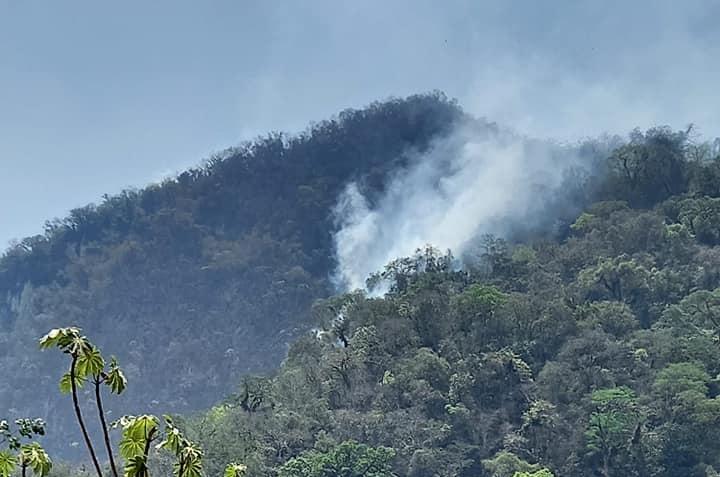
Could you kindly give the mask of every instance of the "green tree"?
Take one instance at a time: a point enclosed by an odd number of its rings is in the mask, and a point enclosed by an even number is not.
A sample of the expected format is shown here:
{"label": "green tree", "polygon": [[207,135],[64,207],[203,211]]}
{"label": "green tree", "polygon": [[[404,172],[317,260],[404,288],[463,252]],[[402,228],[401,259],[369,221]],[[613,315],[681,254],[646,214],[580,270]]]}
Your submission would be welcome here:
{"label": "green tree", "polygon": [[720,244],[720,198],[701,197],[701,198],[686,199],[681,201],[679,205],[679,210],[677,214],[677,220],[689,230],[696,238],[700,242],[711,246]]}
{"label": "green tree", "polygon": [[505,451],[501,451],[492,458],[483,460],[482,465],[488,473],[490,477],[514,477],[519,474],[533,475],[534,472],[542,471],[542,467],[537,464],[530,464],[513,453]]}
{"label": "green tree", "polygon": [[585,434],[588,456],[592,458],[599,457],[601,474],[605,477],[609,477],[616,473],[616,468],[629,451],[636,432],[639,432],[640,418],[637,406],[637,398],[633,391],[625,387],[598,390],[592,393],[591,400],[595,409],[590,416],[589,423]]}
{"label": "green tree", "polygon": [[631,204],[643,207],[651,206],[673,195],[685,192],[688,188],[689,169],[687,165],[686,152],[690,130],[674,132],[668,128],[652,128],[644,133],[638,130],[632,132],[628,143],[617,148],[608,159],[609,168],[612,175],[611,186],[616,189],[612,192],[628,200]]}
{"label": "green tree", "polygon": [[91,381],[94,387],[95,401],[99,420],[102,428],[105,447],[113,476],[118,477],[109,431],[102,399],[101,386],[106,385],[111,393],[119,395],[126,389],[127,382],[123,372],[119,366],[117,361],[113,356],[108,368],[104,358],[98,349],[82,334],[79,328],[68,327],[68,328],[53,329],[40,340],[40,345],[43,349],[56,347],[71,357],[70,369],[61,379],[60,388],[63,393],[71,392],[76,415],[82,431],[85,442],[97,471],[100,472],[99,463],[95,454],[95,450],[89,437],[78,401],[78,387],[82,387],[87,380]]}
{"label": "green tree", "polygon": [[244,477],[246,474],[248,469],[246,465],[242,464],[234,463],[230,463],[226,468],[223,474],[223,477]]}
{"label": "green tree", "polygon": [[60,388],[63,393],[70,392],[72,396],[74,411],[84,439],[85,444],[90,454],[92,462],[98,477],[104,477],[94,447],[87,430],[78,399],[78,387],[84,383],[88,376],[100,373],[104,365],[103,359],[99,352],[81,332],[80,328],[72,327],[66,327],[52,330],[40,339],[40,347],[44,349],[56,347],[71,357],[70,370],[64,374],[60,382]]}
{"label": "green tree", "polygon": [[392,448],[380,447],[375,448],[352,441],[346,441],[324,452],[311,451],[288,461],[279,470],[279,477],[324,477],[331,476],[344,477],[394,477],[391,464],[396,452]]}
{"label": "green tree", "polygon": [[[151,415],[124,416],[112,425],[122,428],[122,436],[118,446],[125,465],[123,476],[128,477],[149,477],[149,460],[152,449],[164,450],[174,457],[173,472],[174,477],[202,477],[203,459],[204,454],[198,445],[186,437],[170,416],[164,416],[162,428],[158,417]],[[127,386],[127,382],[114,357],[106,369],[105,361],[100,352],[75,326],[52,330],[39,341],[42,348],[57,347],[71,357],[70,369],[62,378],[60,384],[61,392],[72,392],[75,411],[87,446],[99,477],[102,473],[83,419],[77,396],[78,387],[90,379],[95,386],[96,401],[113,474],[117,473],[100,395],[100,385],[106,385],[113,394],[121,394]],[[43,477],[50,470],[51,462],[40,446],[34,443],[21,446],[19,461],[24,473],[28,466]],[[21,421],[20,433],[24,436],[44,432],[41,423]],[[243,465],[235,463],[227,467],[226,476],[241,477],[247,468]],[[0,462],[0,469],[11,469],[5,455]],[[0,423],[0,432],[10,435],[5,424]],[[18,438],[9,441],[16,449],[19,445]]]}
{"label": "green tree", "polygon": [[554,477],[554,475],[550,470],[546,469],[542,469],[534,472],[519,472],[515,473],[513,477]]}
{"label": "green tree", "polygon": [[680,329],[684,328],[700,334],[709,336],[716,342],[720,343],[720,288],[711,291],[705,290],[701,290],[694,292],[683,299],[679,304],[672,306],[664,312],[660,326],[668,326]]}

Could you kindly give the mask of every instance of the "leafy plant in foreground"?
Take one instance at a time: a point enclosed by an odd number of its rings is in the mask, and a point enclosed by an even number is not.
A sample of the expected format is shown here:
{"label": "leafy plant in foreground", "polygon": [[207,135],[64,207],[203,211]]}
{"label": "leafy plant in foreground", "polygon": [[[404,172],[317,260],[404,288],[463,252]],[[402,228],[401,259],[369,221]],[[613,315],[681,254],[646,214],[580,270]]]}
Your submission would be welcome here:
{"label": "leafy plant in foreground", "polygon": [[[127,388],[127,381],[115,358],[111,358],[109,366],[99,350],[75,326],[50,330],[40,341],[41,349],[58,348],[71,357],[70,369],[60,379],[60,390],[64,393],[71,393],[76,416],[98,477],[103,477],[101,467],[92,441],[87,430],[78,399],[78,389],[89,380],[94,386],[97,409],[111,470],[114,477],[119,477],[115,461],[102,400],[101,385],[107,386],[111,393],[119,395]],[[164,425],[162,429],[160,421],[155,415],[123,416],[112,425],[123,429],[118,451],[124,462],[124,477],[149,477],[148,463],[152,449],[168,451],[175,459],[172,472],[175,477],[202,477],[202,465],[203,453],[199,446],[185,437],[169,416],[163,416]],[[24,474],[26,466],[32,468],[35,473],[43,477],[49,472],[49,459],[40,446],[33,443],[20,448],[20,463]],[[224,477],[242,477],[247,469],[246,465],[234,463],[227,467]],[[0,453],[0,477],[8,477],[14,468],[7,463],[4,455]]]}
{"label": "leafy plant in foreground", "polygon": [[103,475],[96,452],[87,430],[78,399],[78,388],[83,386],[86,381],[90,380],[95,386],[96,405],[104,437],[105,445],[113,476],[119,477],[115,463],[108,428],[102,403],[100,388],[101,384],[106,384],[114,394],[121,394],[126,386],[126,380],[115,359],[113,358],[107,371],[105,360],[97,347],[92,344],[78,327],[67,327],[52,330],[39,340],[41,349],[57,348],[71,357],[70,369],[60,379],[60,390],[64,393],[71,393],[76,416],[95,469],[99,477]]}
{"label": "leafy plant in foreground", "polygon": [[52,461],[40,444],[36,442],[22,443],[22,439],[31,439],[35,436],[44,434],[44,422],[40,419],[19,419],[15,421],[16,431],[12,431],[9,424],[6,420],[0,421],[0,443],[5,444],[8,448],[0,451],[0,477],[10,477],[18,466],[20,468],[22,477],[26,477],[27,469],[30,468],[37,477],[46,477],[52,467]]}

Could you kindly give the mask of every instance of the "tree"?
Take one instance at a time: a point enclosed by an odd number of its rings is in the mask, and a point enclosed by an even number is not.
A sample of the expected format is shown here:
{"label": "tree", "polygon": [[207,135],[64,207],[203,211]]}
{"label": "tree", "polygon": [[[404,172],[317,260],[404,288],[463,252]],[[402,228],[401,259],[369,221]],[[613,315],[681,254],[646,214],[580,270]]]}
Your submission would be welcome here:
{"label": "tree", "polygon": [[598,328],[611,335],[621,338],[635,330],[639,327],[638,321],[631,309],[623,302],[603,301],[601,302],[595,302],[583,307],[579,310],[582,314],[582,326],[590,328]]}
{"label": "tree", "polygon": [[668,128],[652,128],[644,133],[637,129],[631,133],[629,142],[616,149],[608,159],[609,167],[612,176],[611,185],[618,188],[613,192],[627,199],[633,205],[644,207],[651,206],[671,196],[685,192],[688,188],[689,169],[687,165],[686,151],[690,130],[673,132]]}
{"label": "tree", "polygon": [[632,257],[620,256],[615,258],[602,259],[594,266],[582,271],[577,280],[586,287],[588,297],[594,298],[596,296],[634,305],[650,287],[651,271]]}
{"label": "tree", "polygon": [[530,464],[511,452],[502,451],[497,454],[491,459],[487,459],[482,461],[483,466],[491,477],[515,477],[519,474],[534,475],[534,473],[542,470],[541,466],[537,464]]}
{"label": "tree", "polygon": [[508,295],[502,292],[496,286],[474,284],[453,298],[452,305],[458,315],[456,320],[461,331],[470,334],[471,330],[483,335],[483,341],[487,342],[498,339],[507,329],[494,321],[496,311],[508,301]]}
{"label": "tree", "polygon": [[[100,385],[105,384],[113,394],[121,394],[127,386],[127,380],[113,357],[107,370],[101,353],[75,326],[52,330],[40,339],[41,348],[57,347],[71,357],[70,370],[61,378],[60,387],[62,392],[71,392],[76,415],[88,449],[99,477],[103,477],[93,444],[88,434],[78,401],[77,391],[89,378],[95,386],[96,403],[112,471],[117,476],[111,445],[100,394]],[[154,449],[168,451],[174,458],[173,473],[174,477],[202,477],[202,467],[203,453],[199,446],[187,438],[170,416],[163,416],[164,427],[161,428],[159,419],[154,415],[123,416],[113,425],[122,429],[119,451],[125,463],[124,477],[149,477],[149,460],[153,442],[159,441]],[[20,446],[20,464],[24,473],[27,466],[42,477],[49,471],[51,462],[40,446],[33,443]],[[24,436],[44,432],[42,423],[24,422],[19,432]],[[230,477],[241,477],[247,469],[243,464],[228,465],[225,476]],[[0,456],[0,470],[10,469],[6,459]],[[10,442],[15,447],[19,446],[19,441],[13,438]],[[6,426],[0,425],[0,432],[8,433]]]}
{"label": "tree", "polygon": [[625,387],[618,387],[598,390],[592,393],[591,400],[595,408],[590,417],[588,427],[585,434],[588,456],[592,458],[599,457],[601,465],[600,469],[604,477],[609,477],[615,473],[614,469],[622,460],[633,445],[633,440],[638,438],[635,434],[639,432],[640,416],[637,407],[636,396],[633,391]]}
{"label": "tree", "polygon": [[52,462],[48,455],[39,443],[34,442],[32,443],[25,444],[20,448],[19,461],[22,477],[26,476],[27,468],[30,468],[37,477],[44,477],[48,475],[52,467]]}
{"label": "tree", "polygon": [[711,246],[720,244],[720,198],[700,197],[702,198],[684,199],[679,204],[679,210],[677,214],[677,220],[689,230],[696,238],[700,242]]}
{"label": "tree", "polygon": [[52,330],[39,341],[42,349],[56,347],[71,357],[70,370],[61,379],[60,388],[63,393],[71,392],[73,400],[75,412],[82,431],[85,442],[97,471],[101,473],[95,451],[87,432],[78,401],[77,390],[89,379],[94,384],[95,399],[99,420],[103,431],[104,443],[113,475],[119,477],[115,462],[101,394],[101,385],[106,385],[112,393],[119,395],[125,390],[127,383],[126,379],[115,358],[113,357],[107,370],[105,360],[99,350],[82,334],[79,328],[68,327]]}
{"label": "tree", "polygon": [[223,477],[244,477],[247,472],[247,466],[243,464],[231,463],[226,468]]}
{"label": "tree", "polygon": [[60,388],[62,392],[71,392],[74,410],[87,448],[98,477],[103,477],[101,467],[87,429],[78,400],[78,387],[84,383],[88,375],[93,375],[100,372],[104,364],[101,356],[98,351],[81,332],[80,328],[68,327],[67,328],[53,329],[40,339],[40,348],[45,349],[55,347],[71,357],[70,369],[62,378],[60,382]]}
{"label": "tree", "polygon": [[652,387],[652,393],[661,422],[657,430],[661,435],[663,444],[661,458],[670,476],[690,473],[691,469],[700,465],[709,465],[716,466],[720,463],[717,457],[717,441],[720,437],[717,426],[720,419],[720,399],[708,397],[711,381],[710,377],[699,363],[682,362],[669,364],[658,373]]}
{"label": "tree", "polygon": [[346,441],[324,452],[311,451],[289,461],[282,466],[279,471],[279,477],[325,477],[330,475],[340,477],[394,477],[391,464],[395,454],[394,449],[383,447],[372,448],[366,445],[351,441]]}
{"label": "tree", "polygon": [[186,438],[169,416],[164,416],[165,427],[164,432],[160,427],[158,418],[151,415],[143,415],[141,416],[125,416],[117,424],[122,427],[122,439],[119,445],[121,455],[125,461],[125,467],[124,476],[129,477],[149,477],[148,464],[153,441],[161,440],[154,448],[168,451],[174,456],[173,475],[177,477],[201,477],[203,453],[198,446]]}
{"label": "tree", "polygon": [[519,472],[515,473],[513,477],[554,477],[554,475],[550,470],[546,469],[542,469],[534,472]]}
{"label": "tree", "polygon": [[709,390],[710,377],[704,369],[696,363],[683,362],[669,364],[658,373],[652,386],[652,390],[653,394],[665,410],[665,415],[669,418],[678,411],[678,405],[682,404],[683,400],[692,396],[706,397]]}
{"label": "tree", "polygon": [[699,290],[687,296],[678,304],[672,306],[665,311],[659,326],[663,327],[674,327],[680,329],[691,330],[698,334],[710,336],[716,342],[720,343],[720,288],[711,291],[705,290]]}

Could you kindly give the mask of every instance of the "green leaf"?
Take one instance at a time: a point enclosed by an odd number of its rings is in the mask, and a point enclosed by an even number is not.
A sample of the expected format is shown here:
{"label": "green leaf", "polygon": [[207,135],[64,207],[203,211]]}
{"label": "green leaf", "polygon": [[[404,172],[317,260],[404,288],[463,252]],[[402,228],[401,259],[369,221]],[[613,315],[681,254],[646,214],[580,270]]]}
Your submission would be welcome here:
{"label": "green leaf", "polygon": [[183,471],[181,475],[178,475],[179,469],[179,464],[174,464],[174,472],[177,477],[202,477],[202,465],[201,461],[197,460],[192,461],[183,463]]}
{"label": "green leaf", "polygon": [[40,444],[34,442],[32,443],[23,445],[20,451],[20,457],[22,465],[30,467],[35,475],[41,477],[46,477],[49,473],[52,467],[52,461]]}
{"label": "green leaf", "polygon": [[230,463],[226,468],[224,472],[224,477],[242,477],[246,474],[247,470],[247,466],[243,464],[235,463]]}
{"label": "green leaf", "polygon": [[[72,390],[71,376],[69,372],[66,372],[62,377],[59,383],[59,388],[62,394],[69,394]],[[80,388],[84,385],[85,381],[83,377],[76,375],[75,378],[75,383],[78,388]]]}
{"label": "green leaf", "polygon": [[143,437],[130,434],[124,434],[119,444],[120,455],[125,459],[131,459],[135,457],[143,455],[146,443],[146,441]]}
{"label": "green leaf", "polygon": [[59,342],[62,336],[62,329],[52,329],[38,341],[41,349],[45,349],[50,348],[56,346]]}
{"label": "green leaf", "polygon": [[542,469],[535,472],[516,472],[513,477],[554,477],[554,475],[550,470],[546,469]]}
{"label": "green leaf", "polygon": [[147,466],[145,457],[142,455],[137,455],[130,458],[126,458],[126,462],[124,470],[124,477],[141,477],[146,475]]}
{"label": "green leaf", "polygon": [[17,462],[16,457],[7,451],[0,451],[0,477],[10,477],[14,470],[16,466]]}
{"label": "green leaf", "polygon": [[125,416],[120,420],[120,424],[123,428],[122,438],[119,444],[120,452],[121,456],[127,460],[138,456],[142,456],[148,441],[158,429],[158,420],[155,416],[149,415],[143,415],[141,416]]}
{"label": "green leaf", "polygon": [[105,382],[110,388],[112,393],[120,395],[126,388],[127,386],[127,380],[123,372],[119,367],[116,359],[112,356],[109,370],[105,378]]}
{"label": "green leaf", "polygon": [[160,443],[158,444],[157,448],[160,449],[161,448],[169,451],[176,455],[180,453],[182,449],[183,442],[183,438],[180,430],[172,426],[168,426],[165,439]]}
{"label": "green leaf", "polygon": [[[177,477],[202,477],[202,451],[197,447],[191,444],[187,441],[185,441],[185,445],[182,449],[179,456],[178,462],[175,466],[175,473]],[[181,464],[182,462],[182,472],[180,472]]]}
{"label": "green leaf", "polygon": [[83,350],[78,357],[76,367],[76,375],[81,377],[92,376],[97,377],[103,372],[105,365],[105,361],[97,347],[89,345],[89,348]]}
{"label": "green leaf", "polygon": [[184,437],[180,429],[175,426],[170,416],[165,415],[165,439],[155,447],[158,449],[163,449],[172,453],[177,457],[177,461],[173,468],[176,477],[201,477],[202,473],[202,460],[203,454],[200,448]]}
{"label": "green leaf", "polygon": [[54,347],[57,347],[65,351],[71,348],[76,339],[81,338],[81,329],[74,327],[67,327],[63,328],[57,328],[51,330],[39,340],[40,349],[46,349]]}

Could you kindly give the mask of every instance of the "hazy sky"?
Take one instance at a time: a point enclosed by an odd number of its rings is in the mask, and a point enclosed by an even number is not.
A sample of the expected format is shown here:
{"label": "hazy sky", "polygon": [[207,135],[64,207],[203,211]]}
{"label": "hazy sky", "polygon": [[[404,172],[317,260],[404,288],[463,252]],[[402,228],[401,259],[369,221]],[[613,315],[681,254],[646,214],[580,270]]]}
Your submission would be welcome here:
{"label": "hazy sky", "polygon": [[666,123],[680,128],[693,121],[707,137],[720,136],[720,27],[720,1],[509,1],[441,1],[299,1],[70,1],[0,0],[0,249],[12,238],[41,232],[43,221],[128,186],[139,186],[198,162],[210,153],[272,129],[294,131],[347,107],[359,107],[375,99],[437,89],[457,98],[467,110],[535,135],[571,138]]}

